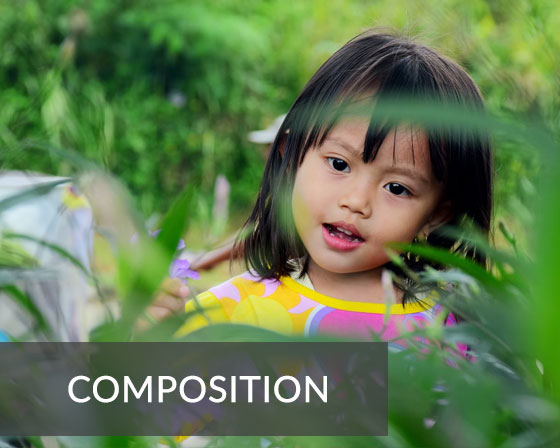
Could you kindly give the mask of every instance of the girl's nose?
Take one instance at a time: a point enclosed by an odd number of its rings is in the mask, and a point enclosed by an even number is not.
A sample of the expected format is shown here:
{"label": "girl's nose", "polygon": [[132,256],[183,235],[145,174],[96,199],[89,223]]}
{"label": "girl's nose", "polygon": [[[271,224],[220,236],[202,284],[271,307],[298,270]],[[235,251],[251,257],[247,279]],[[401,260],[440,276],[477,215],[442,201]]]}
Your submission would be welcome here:
{"label": "girl's nose", "polygon": [[346,190],[342,192],[339,198],[339,206],[344,209],[346,209],[352,213],[358,214],[365,218],[370,218],[372,211],[372,204],[374,192],[373,191],[373,186],[368,182],[361,181],[363,182],[355,182],[348,186]]}

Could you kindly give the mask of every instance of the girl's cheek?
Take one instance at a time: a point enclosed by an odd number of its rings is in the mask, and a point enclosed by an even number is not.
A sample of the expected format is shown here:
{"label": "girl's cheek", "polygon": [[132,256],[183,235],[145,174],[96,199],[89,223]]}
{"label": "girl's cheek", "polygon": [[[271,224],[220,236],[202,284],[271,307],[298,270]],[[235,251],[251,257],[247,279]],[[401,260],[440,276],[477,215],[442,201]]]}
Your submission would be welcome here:
{"label": "girl's cheek", "polygon": [[308,207],[303,199],[295,188],[292,195],[292,211],[297,231],[300,236],[307,234],[309,230],[311,222],[311,215]]}

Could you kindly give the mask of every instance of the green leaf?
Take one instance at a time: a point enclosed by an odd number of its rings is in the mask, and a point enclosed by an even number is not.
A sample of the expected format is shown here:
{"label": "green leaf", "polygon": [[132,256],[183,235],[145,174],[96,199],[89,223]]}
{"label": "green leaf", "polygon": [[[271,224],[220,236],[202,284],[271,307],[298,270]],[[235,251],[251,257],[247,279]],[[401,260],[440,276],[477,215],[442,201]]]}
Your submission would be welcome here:
{"label": "green leaf", "polygon": [[502,285],[499,280],[492,275],[485,269],[475,262],[467,259],[457,254],[453,254],[446,250],[426,245],[399,243],[392,243],[387,246],[405,252],[410,252],[414,254],[447,266],[453,266],[461,270],[467,274],[473,277],[483,284],[490,288],[496,289],[500,289]]}
{"label": "green leaf", "polygon": [[39,329],[43,331],[48,330],[48,326],[46,321],[44,317],[31,298],[25,293],[15,285],[11,284],[0,284],[0,290],[11,296],[15,301],[17,303],[31,315],[35,320]]}
{"label": "green leaf", "polygon": [[165,216],[161,225],[161,232],[157,235],[156,240],[160,246],[165,252],[171,262],[176,251],[181,236],[186,232],[188,223],[187,218],[192,205],[194,192],[192,188],[187,188],[177,199],[172,205],[169,211]]}
{"label": "green leaf", "polygon": [[49,242],[42,239],[27,235],[13,232],[6,232],[1,235],[5,238],[10,239],[20,239],[34,242],[56,253],[71,263],[84,273],[88,278],[92,277],[88,269],[75,257],[63,248],[55,244]]}
{"label": "green leaf", "polygon": [[10,208],[37,197],[42,196],[48,193],[56,187],[62,184],[70,182],[70,179],[62,179],[55,181],[42,183],[29,188],[1,200],[0,201],[0,213],[1,213]]}
{"label": "green leaf", "polygon": [[38,267],[39,263],[37,259],[31,255],[20,245],[14,242],[8,241],[4,237],[4,235],[0,234],[0,268],[17,268],[21,269]]}
{"label": "green leaf", "polygon": [[128,248],[121,248],[118,258],[118,270],[121,286],[121,295],[123,299],[123,310],[122,315],[113,334],[119,335],[118,339],[128,340],[133,333],[136,320],[153,299],[156,292],[169,271],[169,267],[176,253],[179,240],[186,230],[187,224],[187,217],[191,208],[193,193],[192,188],[187,188],[174,203],[162,221],[161,231],[155,240],[148,237],[145,233],[139,236],[137,243]]}

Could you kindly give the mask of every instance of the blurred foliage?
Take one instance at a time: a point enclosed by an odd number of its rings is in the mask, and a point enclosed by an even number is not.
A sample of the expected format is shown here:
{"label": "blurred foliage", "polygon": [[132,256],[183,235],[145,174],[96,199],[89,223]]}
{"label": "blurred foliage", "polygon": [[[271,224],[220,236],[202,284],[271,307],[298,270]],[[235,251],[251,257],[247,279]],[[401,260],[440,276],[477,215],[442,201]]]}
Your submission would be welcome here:
{"label": "blurred foliage", "polygon": [[[458,61],[469,71],[484,92],[490,109],[500,116],[521,115],[529,120],[544,119],[556,126],[560,39],[555,31],[560,24],[560,5],[552,0],[520,1],[399,0],[368,2],[340,0],[291,3],[278,0],[152,1],[142,0],[4,0],[0,2],[0,149],[0,168],[34,170],[69,176],[74,170],[68,162],[28,142],[37,142],[74,151],[104,166],[128,185],[141,211],[148,215],[168,208],[170,201],[188,182],[202,188],[194,215],[208,220],[215,178],[222,172],[232,183],[232,207],[244,216],[258,189],[264,160],[246,137],[247,131],[266,127],[274,117],[286,111],[308,78],[331,53],[359,31],[372,26],[390,27],[421,39]],[[537,160],[525,151],[512,152],[506,143],[497,141],[498,200],[510,214],[519,215],[524,198],[530,193],[537,167]]]}
{"label": "blurred foliage", "polygon": [[[498,182],[495,190],[502,215],[516,217],[500,227],[504,240],[513,246],[512,254],[481,245],[495,265],[489,272],[471,267],[464,259],[424,249],[423,254],[454,267],[444,272],[427,271],[418,280],[454,284],[442,303],[466,318],[460,325],[438,331],[428,328],[407,336],[411,350],[391,355],[389,437],[345,440],[329,438],[217,438],[211,446],[497,446],[510,447],[557,446],[560,442],[560,355],[558,349],[557,260],[560,249],[560,178],[560,156],[552,138],[538,139],[524,125],[543,122],[556,131],[559,106],[559,39],[560,4],[548,0],[428,1],[382,0],[369,3],[345,0],[290,3],[278,0],[234,2],[115,0],[78,1],[24,0],[0,3],[0,151],[2,168],[30,169],[65,175],[79,174],[74,160],[88,158],[124,182],[132,193],[136,207],[105,199],[120,196],[112,187],[93,183],[90,190],[98,195],[92,206],[113,207],[120,226],[128,209],[141,209],[131,220],[139,233],[139,244],[130,245],[130,232],[115,232],[115,290],[123,303],[122,314],[89,334],[91,341],[135,340],[169,340],[186,316],[176,316],[140,333],[133,324],[154,296],[187,222],[210,215],[214,180],[221,172],[232,182],[232,205],[243,211],[252,201],[259,183],[263,162],[256,148],[246,141],[246,131],[267,126],[276,115],[286,111],[310,74],[338,47],[364,27],[389,25],[442,50],[467,68],[484,93],[493,116],[508,124],[496,137]],[[125,440],[58,438],[59,446],[153,446],[157,441],[132,437]],[[435,344],[424,346],[417,337],[448,344],[467,341],[475,348],[477,362],[468,362]],[[226,327],[210,328],[210,338],[228,340],[262,338],[262,330]],[[159,236],[154,240],[143,230],[144,216],[168,210]],[[524,254],[525,244],[517,244],[518,225],[531,229],[533,258]],[[29,299],[11,288],[12,296],[33,314]],[[197,194],[187,193],[171,202],[186,185],[195,186]],[[447,365],[451,357],[460,368]]]}
{"label": "blurred foliage", "polygon": [[[498,135],[508,134],[507,142],[526,145],[528,151],[543,158],[543,167],[531,211],[537,230],[533,232],[535,260],[517,248],[515,237],[503,225],[499,227],[514,250],[496,249],[471,229],[447,229],[474,245],[491,260],[491,269],[487,270],[460,255],[422,244],[392,246],[433,260],[447,267],[442,272],[430,268],[420,273],[407,273],[417,284],[438,288],[441,304],[461,318],[458,325],[447,327],[429,326],[399,335],[396,339],[406,341],[406,350],[389,353],[389,404],[388,435],[384,437],[337,438],[333,437],[213,437],[208,439],[208,447],[270,446],[279,447],[353,447],[357,446],[390,447],[477,447],[482,446],[519,447],[550,447],[560,445],[560,353],[557,349],[560,309],[557,305],[557,258],[560,251],[560,210],[553,205],[560,202],[560,155],[554,135],[538,127],[494,117],[471,117],[445,110],[403,103],[400,108],[404,118],[423,116],[426,121],[457,122],[472,129],[491,130]],[[107,197],[128,200],[111,177],[98,173],[99,178],[82,184],[95,209],[100,208],[120,218],[111,220],[116,262],[115,290],[122,303],[122,312],[90,331],[89,340],[95,342],[122,341],[248,341],[275,342],[298,339],[251,326],[230,324],[211,325],[180,338],[175,336],[188,314],[175,315],[146,329],[137,328],[135,321],[145,310],[167,273],[167,267],[177,252],[178,242],[186,227],[196,192],[188,189],[175,200],[161,223],[161,232],[153,239],[142,228],[144,219],[120,200],[106,201]],[[157,438],[92,438],[58,437],[56,442],[59,447],[157,446]],[[2,284],[0,275],[0,285],[40,323],[41,315],[31,306],[32,302],[8,284]],[[36,189],[32,192],[4,199],[4,208],[14,206],[29,194],[38,195],[42,192]],[[456,343],[470,345],[472,359],[465,359],[457,350]],[[137,225],[138,237],[132,244],[129,231],[132,225]],[[9,272],[12,277],[27,268],[21,267]],[[386,103],[382,108],[390,117],[393,112]],[[38,330],[49,334],[48,329],[38,324]],[[168,439],[169,446],[175,446],[174,440]]]}

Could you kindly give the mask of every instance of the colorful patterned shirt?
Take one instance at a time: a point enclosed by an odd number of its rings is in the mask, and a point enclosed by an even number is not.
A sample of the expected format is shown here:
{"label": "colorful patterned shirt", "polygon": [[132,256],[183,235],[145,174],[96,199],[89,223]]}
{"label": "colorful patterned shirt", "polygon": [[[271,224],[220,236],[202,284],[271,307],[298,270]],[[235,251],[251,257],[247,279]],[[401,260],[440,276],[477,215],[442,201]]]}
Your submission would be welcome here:
{"label": "colorful patterned shirt", "polygon": [[[236,323],[252,325],[290,335],[331,335],[371,340],[374,333],[383,340],[393,340],[389,344],[390,351],[400,351],[406,347],[406,342],[398,339],[403,333],[417,329],[435,325],[444,325],[451,326],[457,324],[454,316],[430,298],[407,305],[395,304],[391,306],[386,320],[386,308],[385,304],[343,300],[327,296],[314,290],[307,277],[303,282],[290,277],[283,277],[279,280],[271,279],[261,280],[250,273],[246,272],[200,294],[195,299],[187,303],[185,309],[190,316],[178,333],[178,337],[213,323]],[[189,423],[188,428],[198,428],[204,427],[204,422]],[[457,348],[462,355],[466,355],[466,346],[458,344]],[[456,365],[451,360],[449,365]],[[190,433],[197,433],[194,429]]]}
{"label": "colorful patterned shirt", "polygon": [[372,340],[372,334],[377,334],[384,340],[394,339],[406,332],[422,327],[439,324],[455,325],[455,319],[452,314],[447,315],[444,308],[429,298],[408,305],[396,304],[392,305],[386,320],[386,305],[379,303],[361,302],[337,299],[320,293],[289,277],[284,277],[279,280],[271,279],[261,280],[247,272],[198,295],[196,301],[187,302],[186,311],[191,313],[199,309],[204,312],[193,313],[178,333],[182,335],[212,323],[221,323],[226,322],[248,324],[290,335],[335,335]]}

